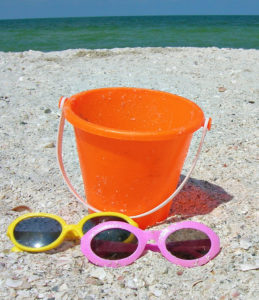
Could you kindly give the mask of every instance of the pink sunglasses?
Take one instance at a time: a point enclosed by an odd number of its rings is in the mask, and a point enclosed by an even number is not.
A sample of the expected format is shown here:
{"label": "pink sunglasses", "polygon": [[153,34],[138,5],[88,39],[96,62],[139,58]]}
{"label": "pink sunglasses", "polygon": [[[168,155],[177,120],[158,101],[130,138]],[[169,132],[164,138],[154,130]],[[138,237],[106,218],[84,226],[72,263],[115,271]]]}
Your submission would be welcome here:
{"label": "pink sunglasses", "polygon": [[[186,267],[193,267],[205,264],[216,256],[220,250],[220,244],[219,237],[209,228],[203,224],[191,221],[186,221],[173,224],[166,228],[160,231],[145,231],[123,222],[115,221],[110,221],[98,225],[88,231],[81,239],[81,249],[85,256],[93,263],[100,266],[113,267],[125,266],[132,263],[142,255],[145,250],[151,250],[156,252],[160,251],[163,256],[172,263]],[[146,244],[151,240],[155,240],[155,244]]]}

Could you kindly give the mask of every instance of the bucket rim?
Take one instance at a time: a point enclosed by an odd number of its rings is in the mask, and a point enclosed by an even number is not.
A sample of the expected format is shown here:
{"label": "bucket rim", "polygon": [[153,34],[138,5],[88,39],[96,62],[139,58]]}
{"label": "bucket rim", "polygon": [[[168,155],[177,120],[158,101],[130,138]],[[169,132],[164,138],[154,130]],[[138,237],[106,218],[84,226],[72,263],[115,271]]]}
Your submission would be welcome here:
{"label": "bucket rim", "polygon": [[[64,115],[68,122],[72,124],[76,128],[80,129],[88,133],[104,137],[117,139],[122,140],[148,141],[163,140],[173,139],[175,137],[186,134],[192,134],[197,130],[204,125],[205,119],[204,114],[202,110],[197,104],[190,100],[181,96],[171,93],[163,91],[143,88],[129,87],[103,87],[105,88],[92,89],[88,90],[75,94],[70,97],[66,99],[63,109]],[[194,108],[196,112],[196,117],[188,124],[183,127],[176,127],[169,130],[153,131],[137,131],[123,130],[104,126],[94,123],[85,120],[77,115],[73,110],[71,106],[73,101],[74,101],[79,97],[85,96],[93,92],[99,91],[103,91],[106,90],[134,90],[153,93],[166,94],[171,96],[175,96]]]}

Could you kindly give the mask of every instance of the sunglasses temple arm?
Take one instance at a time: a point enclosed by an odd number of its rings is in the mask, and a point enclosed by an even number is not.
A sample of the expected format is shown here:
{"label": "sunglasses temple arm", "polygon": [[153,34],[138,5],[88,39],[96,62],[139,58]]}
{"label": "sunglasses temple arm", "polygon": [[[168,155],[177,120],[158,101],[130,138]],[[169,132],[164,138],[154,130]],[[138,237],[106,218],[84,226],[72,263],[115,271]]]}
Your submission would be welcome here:
{"label": "sunglasses temple arm", "polygon": [[19,248],[15,246],[13,248],[12,246],[11,252],[22,252],[24,251]]}

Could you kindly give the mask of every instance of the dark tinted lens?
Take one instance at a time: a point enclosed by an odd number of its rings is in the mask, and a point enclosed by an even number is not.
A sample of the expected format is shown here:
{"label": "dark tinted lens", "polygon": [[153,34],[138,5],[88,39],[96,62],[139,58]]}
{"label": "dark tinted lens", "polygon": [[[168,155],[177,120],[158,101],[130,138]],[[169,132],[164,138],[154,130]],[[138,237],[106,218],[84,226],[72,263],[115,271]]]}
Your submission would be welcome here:
{"label": "dark tinted lens", "polygon": [[198,230],[194,229],[189,229],[181,229],[176,231],[168,236],[166,240],[166,247],[169,252],[174,256],[181,259],[188,260],[196,259],[201,257],[205,255],[209,252],[211,246],[211,242],[208,236],[204,233]]}
{"label": "dark tinted lens", "polygon": [[14,236],[17,242],[25,246],[33,248],[40,248],[50,244],[56,240],[60,236],[62,229],[61,224],[57,221],[51,218],[45,217],[32,217],[27,219],[20,221],[16,226],[14,230]]}
{"label": "dark tinted lens", "polygon": [[137,248],[138,241],[136,237],[130,232],[126,230],[122,229],[109,229],[101,232],[94,237],[91,242],[91,247],[93,252],[98,256],[105,259],[112,260],[116,260],[125,258],[129,256],[135,252]]}
{"label": "dark tinted lens", "polygon": [[101,223],[111,221],[117,221],[124,222],[128,223],[125,220],[119,217],[113,216],[101,216],[99,217],[95,217],[85,222],[82,229],[83,233],[85,233],[95,226]]}

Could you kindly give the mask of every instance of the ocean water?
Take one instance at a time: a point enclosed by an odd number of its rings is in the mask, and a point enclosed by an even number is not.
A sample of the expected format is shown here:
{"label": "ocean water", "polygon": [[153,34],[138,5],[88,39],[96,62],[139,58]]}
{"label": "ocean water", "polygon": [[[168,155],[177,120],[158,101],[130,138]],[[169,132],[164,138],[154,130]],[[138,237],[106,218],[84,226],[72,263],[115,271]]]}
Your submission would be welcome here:
{"label": "ocean water", "polygon": [[29,50],[54,51],[79,48],[92,49],[103,49],[131,47],[209,47],[230,48],[259,49],[259,16],[131,16],[129,17],[101,17],[67,18],[31,19],[7,20],[0,20],[0,51],[8,51],[17,52]]}

